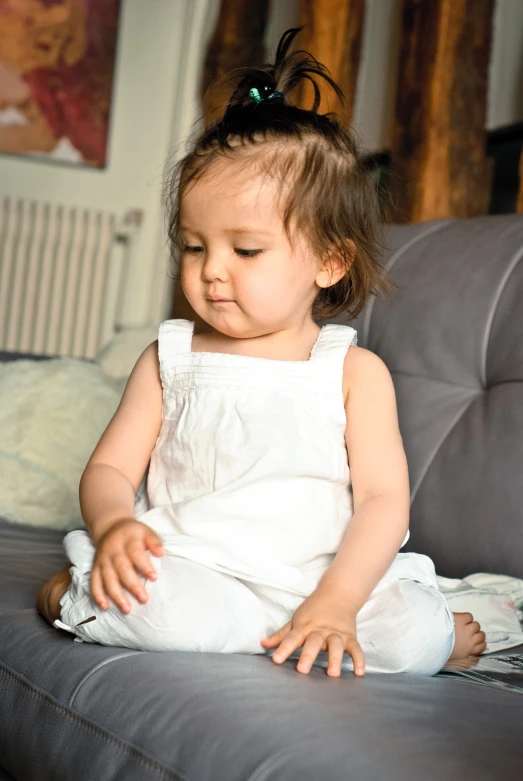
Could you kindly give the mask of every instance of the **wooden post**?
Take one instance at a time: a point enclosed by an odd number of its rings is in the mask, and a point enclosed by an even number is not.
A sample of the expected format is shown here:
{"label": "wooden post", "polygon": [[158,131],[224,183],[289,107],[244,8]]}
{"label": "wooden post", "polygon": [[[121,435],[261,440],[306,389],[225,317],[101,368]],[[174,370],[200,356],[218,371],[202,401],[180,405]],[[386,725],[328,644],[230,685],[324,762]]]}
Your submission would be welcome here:
{"label": "wooden post", "polygon": [[251,67],[264,64],[266,56],[264,42],[265,31],[269,10],[269,0],[222,0],[216,26],[207,48],[201,87],[201,97],[206,125],[223,114],[232,88],[224,81],[234,69],[245,66]]}
{"label": "wooden post", "polygon": [[516,209],[517,212],[523,213],[523,149],[522,149],[519,166],[519,188]]}
{"label": "wooden post", "polygon": [[[209,124],[224,113],[232,89],[224,80],[234,69],[244,66],[260,65],[264,63],[265,54],[264,37],[269,7],[269,0],[251,0],[247,3],[243,0],[222,0],[217,21],[207,49],[200,92],[205,124]],[[196,333],[208,330],[208,325],[198,317],[188,302],[177,279],[174,286],[173,317],[194,320]]]}
{"label": "wooden post", "polygon": [[[301,0],[299,25],[306,25],[294,41],[294,47],[308,51],[321,63],[329,69],[330,75],[343,91],[346,99],[344,109],[330,86],[320,77],[313,76],[323,93],[318,113],[333,111],[342,117],[344,124],[349,125],[352,117],[360,57],[364,15],[364,0]],[[311,108],[314,98],[313,86],[305,81],[297,93],[296,102],[303,108]]]}
{"label": "wooden post", "polygon": [[488,212],[493,163],[485,157],[486,138],[485,129],[488,69],[492,29],[493,0],[404,0],[401,49],[392,148],[392,160],[390,189],[392,197],[392,218],[399,222],[416,222],[445,217],[467,217]]}

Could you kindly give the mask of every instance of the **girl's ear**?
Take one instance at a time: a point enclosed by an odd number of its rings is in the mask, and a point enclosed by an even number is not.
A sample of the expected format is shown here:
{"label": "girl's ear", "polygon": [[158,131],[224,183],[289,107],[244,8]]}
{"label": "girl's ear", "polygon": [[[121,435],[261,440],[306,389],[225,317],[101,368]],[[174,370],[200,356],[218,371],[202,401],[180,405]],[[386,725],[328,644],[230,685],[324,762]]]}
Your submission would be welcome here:
{"label": "girl's ear", "polygon": [[348,240],[346,244],[346,253],[345,257],[334,250],[326,256],[316,278],[316,284],[322,288],[327,288],[332,286],[339,282],[342,277],[346,275],[356,256],[356,245],[352,240]]}

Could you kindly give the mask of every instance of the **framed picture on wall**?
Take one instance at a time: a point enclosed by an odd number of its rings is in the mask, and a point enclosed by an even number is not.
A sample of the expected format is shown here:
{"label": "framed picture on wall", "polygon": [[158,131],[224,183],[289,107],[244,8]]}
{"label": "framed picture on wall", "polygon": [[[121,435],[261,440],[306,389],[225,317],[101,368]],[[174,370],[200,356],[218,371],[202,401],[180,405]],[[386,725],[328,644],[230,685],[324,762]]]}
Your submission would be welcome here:
{"label": "framed picture on wall", "polygon": [[0,153],[36,157],[75,165],[105,168],[107,161],[107,150],[120,6],[120,0],[0,0]]}

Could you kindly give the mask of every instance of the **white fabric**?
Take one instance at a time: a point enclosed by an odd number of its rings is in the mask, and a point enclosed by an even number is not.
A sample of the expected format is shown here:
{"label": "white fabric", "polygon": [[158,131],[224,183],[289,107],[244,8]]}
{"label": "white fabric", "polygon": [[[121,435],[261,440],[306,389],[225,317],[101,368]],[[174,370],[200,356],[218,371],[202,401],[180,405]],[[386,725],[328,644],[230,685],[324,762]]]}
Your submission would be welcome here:
{"label": "white fabric", "polygon": [[[133,600],[133,612],[125,616],[117,609],[105,612],[97,610],[89,594],[88,576],[94,550],[85,531],[71,532],[63,541],[73,566],[73,583],[63,599],[61,620],[85,640],[136,647],[185,649],[187,645],[213,651],[265,653],[258,640],[284,624],[303,600],[314,590],[338,550],[353,512],[345,438],[346,419],[342,391],[343,362],[349,346],[356,343],[356,332],[348,326],[330,324],[322,328],[308,361],[282,361],[235,355],[191,351],[193,322],[169,319],[160,325],[158,340],[163,399],[162,427],[152,454],[145,491],[136,498],[136,516],[162,536],[167,557],[153,561],[162,570],[158,582],[149,584],[150,601],[143,606]],[[439,591],[432,562],[425,555],[400,553],[359,616],[371,667],[380,672],[395,671],[400,667],[430,675],[437,671],[449,655],[455,637],[452,615]],[[93,613],[98,620],[76,626]]]}
{"label": "white fabric", "polygon": [[438,585],[453,612],[469,612],[480,625],[486,636],[487,647],[484,653],[497,652],[523,644],[523,580],[509,576],[484,573],[476,573],[461,580],[438,577]]}
{"label": "white fabric", "polygon": [[157,337],[158,329],[151,326],[127,329],[118,333],[101,349],[96,362],[64,357],[42,361],[28,360],[0,362],[0,517],[11,522],[67,531],[85,527],[81,514],[78,496],[78,484],[88,459],[115,411],[133,367],[143,350]]}
{"label": "white fabric", "polygon": [[96,364],[69,358],[59,358],[44,361],[20,360],[0,364],[0,517],[12,522],[68,531],[85,527],[81,514],[78,496],[78,487],[83,470],[100,437],[118,406],[120,394],[112,382]]}
{"label": "white fabric", "polygon": [[[75,634],[77,642],[97,642],[106,645],[156,651],[170,650],[258,654],[267,653],[258,641],[272,633],[290,619],[303,598],[295,594],[274,592],[171,553],[161,558],[150,557],[159,576],[156,581],[141,580],[149,594],[149,601],[143,605],[127,592],[132,611],[125,615],[113,604],[108,611],[101,610],[92,599],[90,591],[90,572],[95,551],[88,534],[80,530],[69,533],[65,539],[66,554],[73,565],[71,586],[61,599],[61,619],[54,622],[54,626]],[[446,663],[454,644],[454,623],[451,611],[437,587],[433,564],[427,557],[414,553],[399,554],[357,617],[357,635],[365,655],[367,673],[395,673],[404,672],[433,675]],[[316,665],[327,666],[328,653],[319,653]],[[353,670],[352,659],[345,653],[342,669]],[[79,624],[94,615],[97,620]],[[291,658],[300,656],[298,650]]]}

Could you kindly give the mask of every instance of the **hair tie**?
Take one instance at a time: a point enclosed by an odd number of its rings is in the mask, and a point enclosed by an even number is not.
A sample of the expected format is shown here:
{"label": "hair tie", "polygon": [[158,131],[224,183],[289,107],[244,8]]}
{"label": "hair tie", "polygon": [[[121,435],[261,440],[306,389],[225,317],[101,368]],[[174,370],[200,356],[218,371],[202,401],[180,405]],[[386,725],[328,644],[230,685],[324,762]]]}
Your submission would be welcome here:
{"label": "hair tie", "polygon": [[[259,89],[255,87],[251,88],[249,92],[249,96],[251,97],[251,102],[257,103],[266,102],[270,100],[278,101],[283,103],[284,97],[283,93],[276,91],[272,91],[271,87],[265,85]],[[260,95],[260,89],[263,92]]]}

